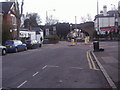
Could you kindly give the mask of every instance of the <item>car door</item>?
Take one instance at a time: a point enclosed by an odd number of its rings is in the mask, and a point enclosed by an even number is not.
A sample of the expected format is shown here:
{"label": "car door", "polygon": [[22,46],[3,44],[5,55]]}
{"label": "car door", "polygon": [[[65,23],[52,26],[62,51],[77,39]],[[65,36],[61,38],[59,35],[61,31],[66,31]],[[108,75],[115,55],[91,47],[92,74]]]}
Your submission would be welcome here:
{"label": "car door", "polygon": [[17,46],[19,51],[21,51],[23,48],[22,43],[20,41],[16,41]]}
{"label": "car door", "polygon": [[25,49],[25,45],[20,41],[19,42],[21,50],[24,50]]}

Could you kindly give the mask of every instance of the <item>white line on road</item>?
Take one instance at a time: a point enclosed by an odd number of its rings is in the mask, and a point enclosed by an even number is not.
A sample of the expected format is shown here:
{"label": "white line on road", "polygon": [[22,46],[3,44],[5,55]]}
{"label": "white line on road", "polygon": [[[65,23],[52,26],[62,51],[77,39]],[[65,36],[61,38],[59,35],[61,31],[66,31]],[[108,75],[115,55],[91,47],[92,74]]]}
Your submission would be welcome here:
{"label": "white line on road", "polygon": [[58,66],[48,65],[48,67],[60,67]]}
{"label": "white line on road", "polygon": [[84,68],[76,67],[72,67],[70,68],[78,69],[82,69]]}
{"label": "white line on road", "polygon": [[46,64],[42,69],[44,69],[48,66]]}
{"label": "white line on road", "polygon": [[24,82],[20,84],[17,88],[19,88],[25,84],[26,83],[28,82],[26,81],[24,81]]}
{"label": "white line on road", "polygon": [[39,72],[37,72],[32,75],[33,77],[37,75]]}

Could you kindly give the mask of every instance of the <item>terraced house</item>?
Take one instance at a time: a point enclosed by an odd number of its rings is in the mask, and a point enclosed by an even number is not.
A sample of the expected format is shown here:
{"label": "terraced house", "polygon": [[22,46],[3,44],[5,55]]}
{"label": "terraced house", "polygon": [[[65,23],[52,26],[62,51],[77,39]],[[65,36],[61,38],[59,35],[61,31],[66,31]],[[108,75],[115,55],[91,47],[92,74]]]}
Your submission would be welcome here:
{"label": "terraced house", "polygon": [[15,11],[15,2],[0,2],[2,7],[1,14],[2,12],[2,23],[3,27],[7,25],[10,27],[9,30],[5,28],[3,28],[3,32],[4,30],[8,30],[6,31],[12,34],[11,35],[13,39],[16,38],[16,32],[17,28],[16,30],[17,25],[17,21],[15,16],[11,13],[11,9],[14,13]]}

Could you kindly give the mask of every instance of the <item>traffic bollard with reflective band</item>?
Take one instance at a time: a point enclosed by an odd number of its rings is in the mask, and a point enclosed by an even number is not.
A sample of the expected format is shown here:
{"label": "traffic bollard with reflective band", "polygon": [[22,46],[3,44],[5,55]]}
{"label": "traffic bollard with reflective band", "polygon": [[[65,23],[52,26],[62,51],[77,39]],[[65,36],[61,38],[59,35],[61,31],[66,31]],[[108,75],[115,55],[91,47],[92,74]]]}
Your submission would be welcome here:
{"label": "traffic bollard with reflective band", "polygon": [[72,46],[73,45],[75,45],[75,43],[74,39],[71,39]]}

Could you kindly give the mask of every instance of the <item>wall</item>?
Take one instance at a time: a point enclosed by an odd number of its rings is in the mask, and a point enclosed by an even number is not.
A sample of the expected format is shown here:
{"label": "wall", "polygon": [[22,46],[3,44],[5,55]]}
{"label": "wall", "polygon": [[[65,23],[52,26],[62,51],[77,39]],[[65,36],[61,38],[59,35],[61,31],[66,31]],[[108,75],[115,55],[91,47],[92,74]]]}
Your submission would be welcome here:
{"label": "wall", "polygon": [[[99,20],[99,27],[100,33],[105,34],[105,31],[101,31],[100,28],[103,27],[115,26],[115,17],[100,17]],[[96,23],[98,23],[97,19],[98,21],[98,17],[95,21],[95,28],[97,32],[98,28],[98,24]],[[107,30],[107,29],[106,28],[106,30]],[[109,28],[109,30],[110,30],[110,29]]]}

